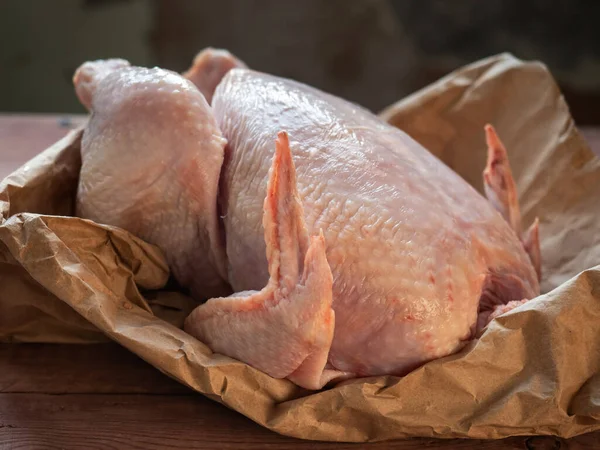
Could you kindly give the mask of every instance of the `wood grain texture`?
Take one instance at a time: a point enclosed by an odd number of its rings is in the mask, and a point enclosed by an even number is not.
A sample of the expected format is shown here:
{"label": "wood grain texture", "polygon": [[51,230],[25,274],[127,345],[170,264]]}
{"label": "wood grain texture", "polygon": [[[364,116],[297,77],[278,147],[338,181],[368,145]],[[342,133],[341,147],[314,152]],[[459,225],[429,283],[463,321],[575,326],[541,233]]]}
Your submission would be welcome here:
{"label": "wood grain texture", "polygon": [[[418,449],[590,449],[600,448],[600,433],[592,433],[567,440],[550,437],[517,437],[498,441],[417,439],[364,445],[302,441],[281,436],[261,427],[238,413],[193,392],[164,375],[133,354],[115,344],[76,346],[37,345],[0,345],[0,449],[187,449],[238,448],[261,449]],[[85,120],[81,115],[71,118],[70,123],[55,116],[14,116],[0,115],[0,179],[61,137],[70,129]],[[600,129],[581,130],[595,152],[600,155]]]}
{"label": "wood grain texture", "polygon": [[150,449],[177,449],[206,448],[237,449],[241,448],[258,449],[355,449],[359,448],[380,449],[494,449],[593,448],[595,442],[591,434],[568,441],[547,437],[525,438],[513,438],[500,441],[418,439],[377,443],[364,445],[302,441],[277,435],[201,396],[184,396],[108,395],[73,394],[65,395],[23,394],[0,394],[0,448],[50,448],[123,449],[127,448]]}
{"label": "wood grain texture", "polygon": [[76,345],[36,344],[22,345],[0,344],[0,393],[40,393],[60,395],[65,394],[117,394],[188,395],[194,391],[165,375],[123,347],[116,344]]}
{"label": "wood grain texture", "polygon": [[34,156],[66,135],[71,130],[84,123],[86,116],[78,115],[30,115],[0,114],[0,180]]}
{"label": "wood grain texture", "polygon": [[5,344],[0,347],[0,449],[29,448],[147,449],[235,448],[268,449],[350,449],[362,448],[387,449],[556,449],[596,448],[600,443],[600,434],[590,434],[567,440],[550,437],[517,437],[499,441],[418,439],[361,445],[307,442],[281,436],[263,428],[237,413],[172,381],[136,356],[115,344],[79,345],[23,344]]}

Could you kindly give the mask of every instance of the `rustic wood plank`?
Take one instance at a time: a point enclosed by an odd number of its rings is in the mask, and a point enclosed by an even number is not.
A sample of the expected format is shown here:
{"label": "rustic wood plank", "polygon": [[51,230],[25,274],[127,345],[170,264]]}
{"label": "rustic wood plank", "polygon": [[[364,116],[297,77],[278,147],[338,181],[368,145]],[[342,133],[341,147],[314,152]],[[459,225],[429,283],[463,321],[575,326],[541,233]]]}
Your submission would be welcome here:
{"label": "rustic wood plank", "polygon": [[66,135],[68,131],[77,127],[85,122],[87,116],[77,115],[23,114],[0,114],[0,180],[24,163]]}
{"label": "rustic wood plank", "polygon": [[592,434],[567,441],[551,437],[513,438],[500,441],[417,439],[376,443],[366,446],[341,443],[327,443],[303,441],[281,436],[267,430],[218,404],[199,395],[154,397],[146,395],[96,395],[78,394],[56,395],[34,394],[0,394],[0,448],[53,448],[120,449],[129,448],[152,449],[174,449],[209,448],[236,449],[241,447],[251,449],[353,449],[360,448],[409,450],[418,448],[435,449],[477,449],[494,450],[499,449],[592,448],[599,441]]}
{"label": "rustic wood plank", "polygon": [[[193,392],[173,381],[133,354],[115,344],[78,345],[26,344],[6,344],[0,347],[0,448],[86,448],[215,448],[238,448],[243,443],[250,448],[289,448],[340,449],[357,447],[344,444],[312,443],[283,437],[262,428],[236,412]],[[370,444],[367,448],[396,449],[430,448],[485,449],[512,448],[516,449],[593,448],[600,440],[600,432],[567,440],[550,437],[514,438],[500,441],[444,440],[422,439]]]}
{"label": "rustic wood plank", "polygon": [[126,349],[116,344],[74,345],[30,344],[0,344],[0,393],[88,394],[99,394],[103,393],[118,394],[190,394],[191,390],[165,375]]}

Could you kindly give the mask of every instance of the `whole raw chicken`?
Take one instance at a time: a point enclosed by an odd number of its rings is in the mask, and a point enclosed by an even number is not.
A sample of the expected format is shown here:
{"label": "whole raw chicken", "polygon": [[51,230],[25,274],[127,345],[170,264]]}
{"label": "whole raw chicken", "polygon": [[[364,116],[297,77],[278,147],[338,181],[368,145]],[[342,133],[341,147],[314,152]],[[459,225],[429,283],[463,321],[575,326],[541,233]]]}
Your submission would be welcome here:
{"label": "whole raw chicken", "polygon": [[458,351],[494,317],[538,295],[540,258],[537,222],[523,235],[515,186],[504,149],[491,126],[486,127],[489,151],[483,179],[489,201],[409,136],[356,105],[296,82],[254,71],[226,52],[209,49],[202,52],[186,75],[197,84],[169,70],[132,67],[124,60],[102,60],[83,64],[73,77],[79,99],[93,112],[82,141],[82,168],[77,202],[78,215],[125,228],[163,249],[177,279],[200,300],[216,296],[197,307],[186,320],[185,330],[202,340],[214,351],[239,359],[277,378],[287,378],[307,389],[319,389],[331,380],[382,374],[403,375],[426,362]]}

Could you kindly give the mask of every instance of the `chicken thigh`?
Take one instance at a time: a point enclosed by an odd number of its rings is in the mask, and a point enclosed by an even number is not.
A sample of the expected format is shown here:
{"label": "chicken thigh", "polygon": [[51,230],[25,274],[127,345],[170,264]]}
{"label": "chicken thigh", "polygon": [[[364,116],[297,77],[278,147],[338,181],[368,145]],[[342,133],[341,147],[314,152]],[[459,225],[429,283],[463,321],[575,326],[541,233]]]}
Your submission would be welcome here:
{"label": "chicken thigh", "polygon": [[[319,389],[331,379],[386,374],[403,375],[427,361],[456,352],[492,318],[538,295],[539,248],[537,222],[522,236],[516,191],[504,149],[491,126],[487,128],[488,162],[483,178],[491,203],[413,139],[358,106],[299,83],[230,64],[213,95],[214,78],[199,76],[208,58],[196,58],[194,82],[211,81],[194,92],[190,83],[158,69],[123,68],[106,61],[92,72],[90,88],[76,78],[80,99],[91,98],[93,115],[84,137],[79,212],[102,222],[127,225],[164,250],[171,264],[192,279],[199,276],[198,297],[215,296],[213,288],[227,281],[237,294],[208,300],[189,315],[184,328],[217,352],[239,359],[277,378],[287,378],[306,388]],[[189,224],[195,222],[204,233],[185,233]],[[212,108],[198,98],[201,91],[212,97]],[[158,184],[150,180],[158,172]]]}

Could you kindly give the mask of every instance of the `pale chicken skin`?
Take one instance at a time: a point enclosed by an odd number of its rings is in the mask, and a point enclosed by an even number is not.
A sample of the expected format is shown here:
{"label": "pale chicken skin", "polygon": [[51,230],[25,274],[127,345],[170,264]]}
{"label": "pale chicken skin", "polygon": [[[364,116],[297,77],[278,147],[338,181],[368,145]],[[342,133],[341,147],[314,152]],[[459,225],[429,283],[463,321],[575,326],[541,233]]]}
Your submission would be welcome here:
{"label": "pale chicken skin", "polygon": [[79,216],[124,228],[164,250],[175,277],[197,297],[207,298],[232,292],[226,280],[226,261],[215,200],[225,143],[206,100],[191,82],[170,71],[132,67],[124,59],[84,63],[75,73],[74,82],[79,99],[92,113],[82,138],[82,165],[77,196],[76,211]]}
{"label": "pale chicken skin", "polygon": [[[214,298],[199,306],[186,320],[185,329],[220,353],[234,357],[278,378],[287,378],[305,388],[318,389],[334,379],[382,374],[403,375],[427,361],[456,352],[494,317],[539,294],[539,238],[537,222],[522,236],[516,193],[505,150],[490,126],[486,130],[489,148],[484,180],[491,203],[413,139],[358,106],[296,82],[249,70],[238,60],[225,62],[224,76],[213,95],[214,77],[199,77],[206,63],[215,72],[209,53],[190,69],[199,88],[195,92],[172,72],[168,84],[187,86],[170,95],[161,95],[161,108],[191,110],[201,103],[201,113],[189,114],[191,123],[209,124],[213,138],[207,139],[181,132],[180,121],[169,114],[157,121],[147,118],[147,107],[122,103],[130,86],[149,86],[145,93],[151,99],[161,73],[129,72],[118,97],[112,97],[104,74],[86,85],[74,80],[81,99],[91,97],[92,118],[83,143],[84,166],[79,203],[83,215],[105,223],[146,230],[144,238],[162,248],[171,263],[210,275],[195,287],[199,298],[213,275],[220,286],[225,279],[237,294],[228,297]],[[163,190],[171,183],[178,199],[174,205],[168,197],[158,205],[162,212],[130,224],[117,213],[110,213],[105,205],[118,204],[114,189],[98,184],[95,167],[111,167],[114,185],[130,186],[134,170],[123,170],[121,159],[144,158],[144,167],[158,164],[164,152],[198,163],[200,173],[210,173],[209,178],[174,169],[163,176]],[[135,144],[135,131],[125,146],[112,135],[130,121],[149,126],[143,146]],[[223,240],[181,235],[178,223],[183,219],[209,224],[213,234]],[[141,212],[156,195],[153,185],[128,201],[129,207]],[[116,103],[122,116],[103,106],[103,121],[94,123],[96,105]],[[123,69],[108,61],[98,63],[116,79],[124,79]],[[197,99],[201,91],[212,98],[212,108]],[[161,240],[157,229],[179,237]],[[193,216],[187,205],[201,192],[202,202],[193,201]],[[197,255],[182,263],[181,254]],[[217,144],[222,136],[228,145]]]}

